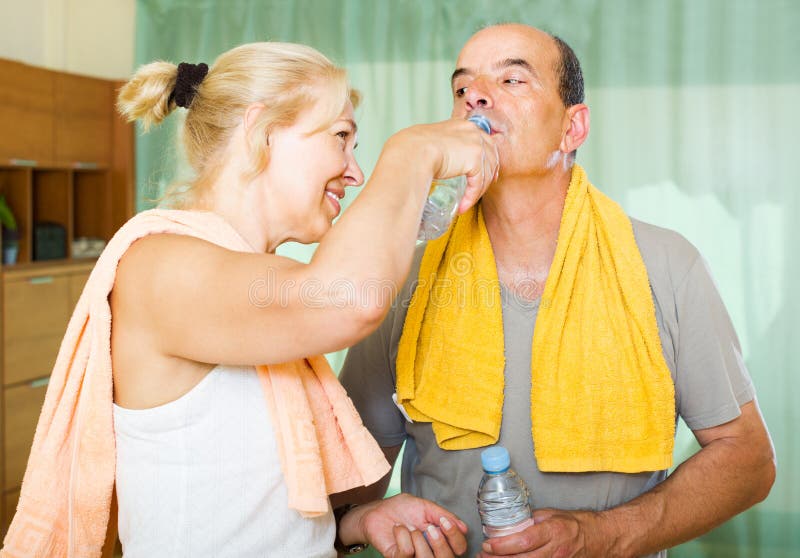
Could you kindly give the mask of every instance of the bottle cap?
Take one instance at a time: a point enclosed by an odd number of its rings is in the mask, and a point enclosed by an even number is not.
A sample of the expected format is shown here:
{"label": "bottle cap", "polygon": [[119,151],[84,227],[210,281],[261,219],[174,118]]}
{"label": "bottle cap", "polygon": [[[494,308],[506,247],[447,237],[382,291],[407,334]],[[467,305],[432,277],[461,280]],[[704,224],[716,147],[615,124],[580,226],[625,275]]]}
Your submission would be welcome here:
{"label": "bottle cap", "polygon": [[506,471],[510,466],[510,457],[508,452],[503,446],[493,446],[481,452],[481,460],[484,471],[488,473],[498,473]]}
{"label": "bottle cap", "polygon": [[468,118],[469,121],[472,122],[481,129],[488,134],[492,133],[491,132],[491,125],[488,119],[481,115],[473,115]]}

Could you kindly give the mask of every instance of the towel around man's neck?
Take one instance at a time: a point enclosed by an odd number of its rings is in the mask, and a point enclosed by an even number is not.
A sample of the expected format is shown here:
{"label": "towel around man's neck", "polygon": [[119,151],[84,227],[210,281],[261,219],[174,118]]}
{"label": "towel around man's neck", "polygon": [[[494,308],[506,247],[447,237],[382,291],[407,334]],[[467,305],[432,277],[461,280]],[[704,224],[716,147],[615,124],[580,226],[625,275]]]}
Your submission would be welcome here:
{"label": "towel around man's neck", "polygon": [[[648,277],[629,219],[618,205],[590,184],[583,169],[575,164],[563,211],[556,250],[541,299],[532,342],[532,379],[531,402],[532,431],[538,468],[550,472],[616,471],[628,473],[666,469],[671,465],[675,423],[674,386],[662,352]],[[500,288],[492,248],[480,205],[459,217],[446,235],[428,244],[420,266],[419,281],[409,308],[397,353],[397,398],[413,421],[431,422],[439,447],[448,450],[476,448],[497,442],[502,418],[505,358]]]}
{"label": "towel around man's neck", "polygon": [[[70,321],[51,376],[22,487],[18,507],[0,553],[1,558],[99,557],[106,533],[115,479],[115,442],[113,424],[111,349],[110,344],[111,313],[108,298],[114,284],[118,262],[133,241],[150,234],[166,233],[193,236],[234,251],[249,252],[254,251],[223,218],[213,213],[195,211],[149,210],[134,217],[116,233],[100,257],[89,278]],[[288,486],[289,506],[309,518],[329,511],[328,494],[375,482],[390,469],[376,441],[369,434],[324,357],[309,357],[295,362],[257,367],[279,448],[283,472]]]}

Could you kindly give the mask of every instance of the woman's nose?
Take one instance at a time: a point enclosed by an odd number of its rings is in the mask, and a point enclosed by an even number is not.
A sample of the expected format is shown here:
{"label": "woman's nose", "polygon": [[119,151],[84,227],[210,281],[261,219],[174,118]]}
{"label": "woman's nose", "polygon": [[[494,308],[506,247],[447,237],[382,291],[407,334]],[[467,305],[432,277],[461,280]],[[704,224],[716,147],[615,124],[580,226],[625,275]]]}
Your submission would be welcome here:
{"label": "woman's nose", "polygon": [[355,158],[351,156],[349,159],[344,171],[344,178],[347,185],[352,186],[361,186],[364,181],[364,176],[362,171]]}

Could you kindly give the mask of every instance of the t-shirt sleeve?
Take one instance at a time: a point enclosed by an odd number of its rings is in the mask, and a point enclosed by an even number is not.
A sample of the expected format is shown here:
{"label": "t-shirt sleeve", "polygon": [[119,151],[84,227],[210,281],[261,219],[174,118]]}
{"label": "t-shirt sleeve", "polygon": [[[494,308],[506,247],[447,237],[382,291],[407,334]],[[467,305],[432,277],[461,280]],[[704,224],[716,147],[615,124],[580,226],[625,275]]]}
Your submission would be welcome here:
{"label": "t-shirt sleeve", "polygon": [[755,391],[743,359],[740,344],[729,315],[720,296],[705,260],[698,254],[685,276],[677,285],[675,295],[678,338],[676,345],[676,399],[678,411],[689,428],[696,430],[720,425],[737,418],[742,405],[754,399]]}
{"label": "t-shirt sleeve", "polygon": [[391,398],[395,391],[393,368],[390,358],[390,348],[397,309],[396,305],[389,313],[380,327],[368,337],[349,349],[339,379],[351,398],[365,425],[381,447],[389,447],[401,445],[406,438],[405,419]]}

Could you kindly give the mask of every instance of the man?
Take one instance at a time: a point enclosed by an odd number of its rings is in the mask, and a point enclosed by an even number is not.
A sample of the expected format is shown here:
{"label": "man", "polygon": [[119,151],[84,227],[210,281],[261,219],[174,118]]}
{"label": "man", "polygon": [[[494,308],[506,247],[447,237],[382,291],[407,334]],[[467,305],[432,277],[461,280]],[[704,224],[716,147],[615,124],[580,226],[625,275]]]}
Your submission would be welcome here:
{"label": "man", "polygon": [[[391,313],[378,331],[350,351],[340,378],[372,433],[393,463],[403,442],[402,490],[434,501],[453,511],[470,526],[468,555],[581,556],[665,556],[663,550],[698,536],[767,497],[775,476],[774,452],[730,320],[704,263],[694,247],[676,233],[626,218],[619,208],[590,185],[574,158],[589,132],[589,110],[583,103],[583,80],[576,56],[563,41],[536,29],[517,24],[488,27],[475,34],[462,49],[453,74],[454,118],[483,113],[491,122],[501,164],[499,178],[482,199],[480,211],[460,217],[447,239],[434,241],[418,253],[408,281]],[[509,449],[512,466],[530,487],[535,523],[518,533],[484,541],[474,499],[481,473],[479,452],[495,442]],[[690,426],[702,449],[667,477],[677,414]],[[470,330],[463,316],[481,316]],[[370,494],[376,496],[386,489],[388,477]],[[497,299],[502,312],[488,308]]]}

